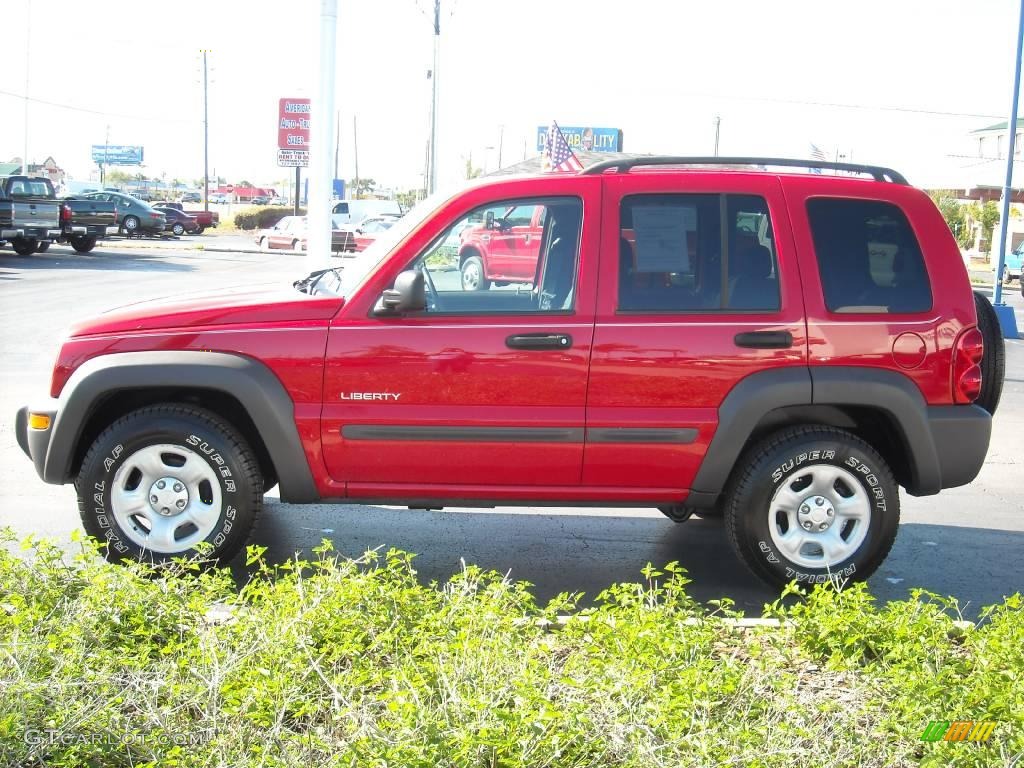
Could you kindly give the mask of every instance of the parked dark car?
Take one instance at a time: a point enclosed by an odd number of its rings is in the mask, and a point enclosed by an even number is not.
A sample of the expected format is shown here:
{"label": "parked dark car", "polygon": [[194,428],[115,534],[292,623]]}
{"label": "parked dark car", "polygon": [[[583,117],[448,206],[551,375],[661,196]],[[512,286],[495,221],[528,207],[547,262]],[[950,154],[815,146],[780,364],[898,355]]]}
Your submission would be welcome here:
{"label": "parked dark car", "polygon": [[85,199],[99,200],[116,203],[117,208],[117,223],[118,229],[129,236],[143,233],[158,234],[164,231],[167,222],[165,216],[151,206],[130,195],[118,192],[105,191],[85,194],[78,197]]}
{"label": "parked dark car", "polygon": [[181,203],[198,203],[202,201],[201,193],[195,192],[187,192],[181,195]]}
{"label": "parked dark car", "polygon": [[180,210],[173,208],[160,206],[155,208],[156,211],[163,214],[166,219],[165,231],[170,231],[176,236],[180,236],[186,233],[192,234],[199,231],[199,226],[196,219]]}

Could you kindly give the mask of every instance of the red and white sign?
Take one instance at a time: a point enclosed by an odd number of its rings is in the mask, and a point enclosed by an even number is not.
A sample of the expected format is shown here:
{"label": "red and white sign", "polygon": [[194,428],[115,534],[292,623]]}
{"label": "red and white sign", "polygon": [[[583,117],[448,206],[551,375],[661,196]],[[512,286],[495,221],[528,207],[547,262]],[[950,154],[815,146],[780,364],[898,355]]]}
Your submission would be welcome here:
{"label": "red and white sign", "polygon": [[278,137],[278,148],[286,150],[298,150],[309,151],[310,142],[310,99],[292,98],[281,98],[279,102]]}

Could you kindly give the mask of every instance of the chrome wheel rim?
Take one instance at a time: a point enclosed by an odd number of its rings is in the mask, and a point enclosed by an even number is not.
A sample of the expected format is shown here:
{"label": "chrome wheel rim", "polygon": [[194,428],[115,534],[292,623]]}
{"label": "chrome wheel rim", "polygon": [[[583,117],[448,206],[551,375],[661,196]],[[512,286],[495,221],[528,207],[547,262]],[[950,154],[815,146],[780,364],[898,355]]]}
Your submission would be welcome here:
{"label": "chrome wheel rim", "polygon": [[132,217],[127,217],[124,222],[124,228],[129,231],[134,230],[137,226],[136,220]]}
{"label": "chrome wheel rim", "polygon": [[138,450],[127,458],[114,475],[110,496],[112,514],[127,538],[137,545],[156,553],[167,554],[183,552],[190,549],[210,535],[220,518],[222,496],[216,472],[198,453],[179,445],[157,444]]}
{"label": "chrome wheel rim", "polygon": [[481,275],[478,265],[474,262],[469,262],[463,266],[462,275],[462,284],[464,290],[477,290],[480,284]]}
{"label": "chrome wheel rim", "polygon": [[771,538],[775,546],[788,560],[802,567],[828,569],[851,557],[863,543],[870,526],[871,507],[867,492],[855,476],[844,468],[826,464],[819,464],[797,469],[786,476],[773,495],[768,510],[768,522]]}

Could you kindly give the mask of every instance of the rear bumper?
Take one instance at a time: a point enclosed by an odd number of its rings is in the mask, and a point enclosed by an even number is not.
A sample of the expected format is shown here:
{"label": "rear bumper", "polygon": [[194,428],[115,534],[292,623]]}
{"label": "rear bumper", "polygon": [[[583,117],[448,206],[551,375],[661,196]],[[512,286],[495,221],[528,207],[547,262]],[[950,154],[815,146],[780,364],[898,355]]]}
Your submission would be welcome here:
{"label": "rear bumper", "polygon": [[0,239],[8,240],[21,239],[56,239],[60,237],[61,233],[60,229],[41,227],[22,227],[20,228],[12,228],[0,230]]}
{"label": "rear bumper", "polygon": [[[30,408],[26,406],[17,411],[15,425],[15,431],[18,444],[32,461],[36,472],[45,481],[45,465],[57,410],[51,407],[41,408]],[[29,413],[43,414],[49,416],[49,426],[45,429],[34,429],[29,426]],[[48,482],[63,482],[63,480],[51,481]]]}
{"label": "rear bumper", "polygon": [[942,489],[966,485],[975,479],[984,463],[989,445],[991,433],[991,415],[976,404],[953,406],[934,406],[927,409],[928,423],[937,459]]}

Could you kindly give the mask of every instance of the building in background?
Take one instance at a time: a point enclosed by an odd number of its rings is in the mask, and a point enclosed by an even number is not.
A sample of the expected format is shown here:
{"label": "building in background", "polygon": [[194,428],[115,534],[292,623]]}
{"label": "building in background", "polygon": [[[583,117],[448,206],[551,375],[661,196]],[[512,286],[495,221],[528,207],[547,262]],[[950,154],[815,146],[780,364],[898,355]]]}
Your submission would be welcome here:
{"label": "building in background", "polygon": [[[42,164],[35,164],[29,163],[29,176],[42,176],[48,178],[58,191],[63,189],[66,178],[66,173],[56,162],[52,156],[48,156]],[[0,175],[21,174],[22,162],[21,157],[14,157],[7,163],[0,163]]]}

